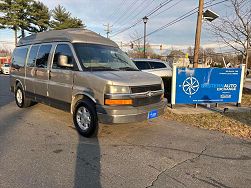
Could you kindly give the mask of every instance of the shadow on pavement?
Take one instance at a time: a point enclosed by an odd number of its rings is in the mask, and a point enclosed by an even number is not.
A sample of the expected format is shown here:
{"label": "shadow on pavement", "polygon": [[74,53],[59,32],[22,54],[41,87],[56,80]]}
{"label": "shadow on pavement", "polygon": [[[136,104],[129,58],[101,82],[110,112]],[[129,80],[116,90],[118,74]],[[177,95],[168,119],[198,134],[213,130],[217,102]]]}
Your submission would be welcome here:
{"label": "shadow on pavement", "polygon": [[100,182],[101,169],[100,165],[101,157],[99,143],[99,141],[97,137],[93,138],[85,138],[79,135],[79,141],[77,149],[76,157],[75,176],[75,183],[74,188],[81,188],[86,187],[97,188],[101,188],[101,180]]}
{"label": "shadow on pavement", "polygon": [[9,76],[6,76],[0,75],[0,108],[2,108],[6,105],[14,101],[14,98],[12,93],[10,92],[9,87]]}

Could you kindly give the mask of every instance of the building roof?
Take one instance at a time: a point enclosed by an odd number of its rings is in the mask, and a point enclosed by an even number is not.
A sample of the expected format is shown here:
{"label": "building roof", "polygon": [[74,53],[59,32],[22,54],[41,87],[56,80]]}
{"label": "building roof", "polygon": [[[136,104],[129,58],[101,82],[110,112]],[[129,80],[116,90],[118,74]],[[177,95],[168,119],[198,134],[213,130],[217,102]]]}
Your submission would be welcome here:
{"label": "building roof", "polygon": [[117,47],[119,46],[116,43],[111,40],[104,37],[96,33],[86,29],[67,29],[63,30],[55,30],[43,32],[31,35],[20,39],[17,45],[17,46],[21,46],[35,44],[41,43],[58,42],[63,42],[80,43],[84,43],[99,44]]}

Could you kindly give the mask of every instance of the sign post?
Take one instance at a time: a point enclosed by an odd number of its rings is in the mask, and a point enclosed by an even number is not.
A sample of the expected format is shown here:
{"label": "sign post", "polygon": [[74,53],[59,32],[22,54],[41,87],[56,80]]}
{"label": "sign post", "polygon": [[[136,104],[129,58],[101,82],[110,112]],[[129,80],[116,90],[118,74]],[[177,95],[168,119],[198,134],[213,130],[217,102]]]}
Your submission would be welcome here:
{"label": "sign post", "polygon": [[171,96],[171,107],[172,109],[174,104],[175,106],[176,94],[176,75],[177,69],[176,65],[173,65],[172,77],[172,81]]}
{"label": "sign post", "polygon": [[237,107],[240,107],[241,105],[243,91],[244,83],[245,74],[246,66],[247,65],[243,64],[241,66],[241,71],[242,69],[241,74],[240,86],[239,99],[237,105]]}

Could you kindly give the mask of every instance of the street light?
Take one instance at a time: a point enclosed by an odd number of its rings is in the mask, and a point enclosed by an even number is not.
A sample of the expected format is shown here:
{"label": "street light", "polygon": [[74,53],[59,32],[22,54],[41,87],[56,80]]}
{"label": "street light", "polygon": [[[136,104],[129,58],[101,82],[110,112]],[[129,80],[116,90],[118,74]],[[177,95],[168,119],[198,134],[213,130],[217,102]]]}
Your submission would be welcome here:
{"label": "street light", "polygon": [[211,22],[218,18],[219,16],[219,15],[212,11],[208,9],[203,13],[203,19],[207,21]]}
{"label": "street light", "polygon": [[148,20],[148,17],[144,16],[146,17],[143,17],[144,27],[144,58],[146,58],[146,24]]}

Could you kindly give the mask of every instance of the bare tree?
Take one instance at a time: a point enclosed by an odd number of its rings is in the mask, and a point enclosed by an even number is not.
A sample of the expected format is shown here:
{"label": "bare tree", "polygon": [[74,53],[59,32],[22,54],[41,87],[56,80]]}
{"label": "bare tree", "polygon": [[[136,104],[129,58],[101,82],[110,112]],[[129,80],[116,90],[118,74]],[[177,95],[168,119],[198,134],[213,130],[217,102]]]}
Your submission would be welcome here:
{"label": "bare tree", "polygon": [[228,9],[228,11],[225,16],[222,16],[213,23],[210,24],[212,33],[218,38],[218,40],[224,43],[228,46],[235,50],[236,52],[241,53],[246,60],[246,65],[248,62],[248,48],[250,47],[251,29],[251,1],[249,0],[228,0],[229,4],[227,5]]}
{"label": "bare tree", "polygon": [[133,41],[132,44],[133,42],[134,49],[137,49],[135,50],[140,51],[143,46],[143,39],[142,41],[141,36],[138,32],[138,31],[135,30],[132,34],[130,34],[131,41]]}
{"label": "bare tree", "polygon": [[[131,54],[133,56],[137,57],[138,58],[142,58],[144,57],[144,53],[143,51],[144,49],[143,40],[141,36],[138,32],[138,31],[135,30],[130,36],[132,42],[131,42],[133,45],[133,55]],[[150,45],[148,41],[146,41],[146,53],[147,57],[151,57],[154,53],[153,54],[153,50]]]}

